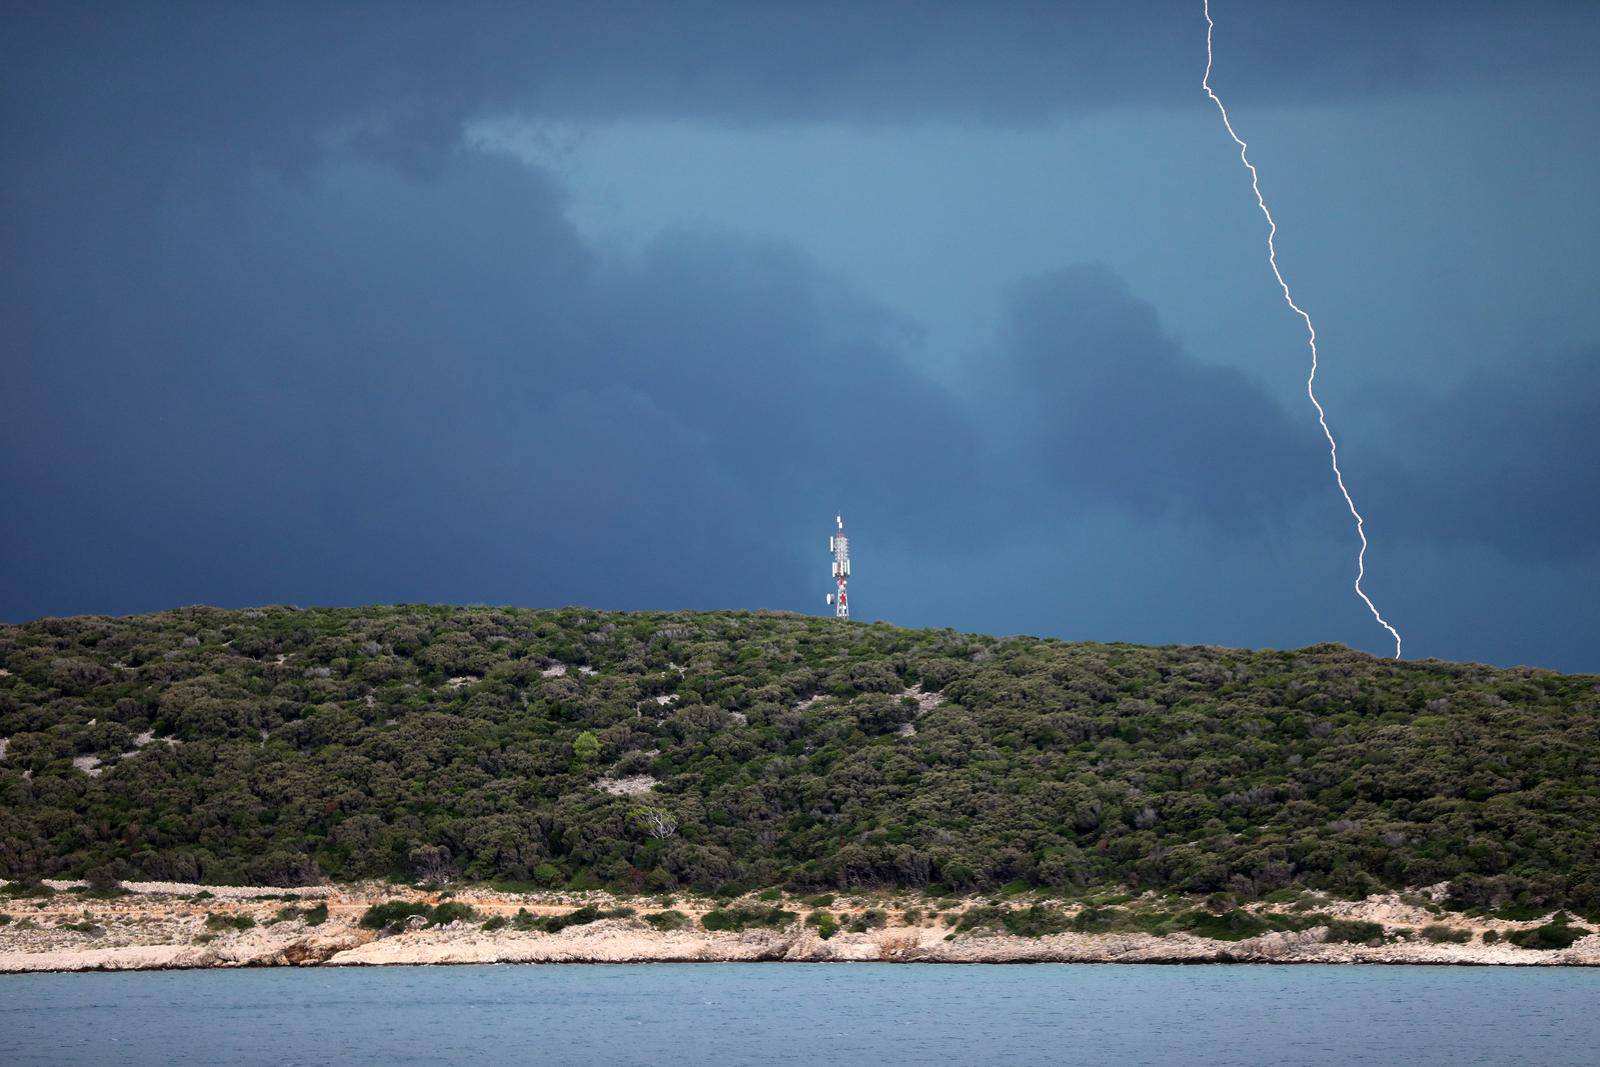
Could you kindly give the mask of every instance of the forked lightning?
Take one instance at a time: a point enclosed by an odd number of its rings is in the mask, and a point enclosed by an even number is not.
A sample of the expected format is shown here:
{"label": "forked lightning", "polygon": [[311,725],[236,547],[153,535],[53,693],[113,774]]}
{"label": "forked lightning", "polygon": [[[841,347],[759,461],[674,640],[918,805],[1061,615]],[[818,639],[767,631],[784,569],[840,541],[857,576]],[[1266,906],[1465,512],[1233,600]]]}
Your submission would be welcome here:
{"label": "forked lightning", "polygon": [[1346,486],[1338,463],[1337,444],[1328,425],[1325,412],[1313,389],[1318,367],[1316,332],[1310,316],[1295,301],[1277,263],[1275,246],[1276,224],[1261,192],[1256,167],[1248,160],[1246,144],[1235,131],[1223,103],[1208,83],[1213,64],[1212,40],[1214,25],[1209,8],[1209,0],[1203,0],[1207,29],[1206,39],[1207,61],[1202,86],[1219,111],[1229,135],[1238,146],[1241,161],[1250,174],[1253,188],[1259,206],[1269,225],[1267,240],[1270,266],[1282,290],[1286,303],[1305,323],[1311,355],[1311,366],[1306,388],[1307,394],[1316,410],[1320,425],[1330,447],[1330,458],[1338,487],[1355,521],[1360,544],[1354,589],[1380,625],[1394,638],[1396,659],[1400,658],[1402,643],[1400,634],[1383,616],[1362,586],[1365,570],[1364,562],[1368,544],[1364,529],[1364,520]]}

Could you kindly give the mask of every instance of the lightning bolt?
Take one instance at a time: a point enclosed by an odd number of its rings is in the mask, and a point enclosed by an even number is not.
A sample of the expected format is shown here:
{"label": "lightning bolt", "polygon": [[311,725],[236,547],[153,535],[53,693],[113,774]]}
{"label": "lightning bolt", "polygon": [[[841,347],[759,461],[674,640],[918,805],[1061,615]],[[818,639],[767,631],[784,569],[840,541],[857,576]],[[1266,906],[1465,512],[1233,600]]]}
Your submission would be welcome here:
{"label": "lightning bolt", "polygon": [[1209,8],[1209,0],[1203,0],[1207,29],[1206,39],[1207,61],[1202,86],[1219,111],[1228,134],[1238,146],[1241,161],[1251,176],[1252,187],[1260,209],[1269,224],[1267,243],[1270,266],[1289,308],[1303,320],[1307,331],[1311,363],[1306,389],[1330,449],[1330,460],[1338,487],[1354,519],[1360,544],[1354,589],[1376,620],[1395,640],[1395,659],[1401,658],[1402,636],[1382,615],[1362,586],[1365,570],[1364,561],[1369,545],[1364,530],[1364,520],[1345,484],[1338,462],[1337,443],[1328,425],[1325,412],[1314,391],[1314,385],[1318,368],[1318,354],[1314,324],[1309,314],[1296,303],[1277,263],[1275,241],[1277,226],[1261,192],[1257,169],[1248,159],[1246,142],[1235,132],[1223,102],[1211,88],[1209,80],[1213,65],[1213,37],[1214,23]]}

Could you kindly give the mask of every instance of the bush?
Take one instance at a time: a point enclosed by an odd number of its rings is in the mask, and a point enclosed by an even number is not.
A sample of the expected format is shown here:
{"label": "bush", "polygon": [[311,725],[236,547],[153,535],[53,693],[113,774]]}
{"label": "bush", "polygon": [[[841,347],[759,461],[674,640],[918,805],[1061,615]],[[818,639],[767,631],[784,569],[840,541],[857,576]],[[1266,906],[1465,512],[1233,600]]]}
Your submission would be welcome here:
{"label": "bush", "polygon": [[804,903],[808,906],[814,908],[827,908],[832,906],[836,897],[832,894],[821,894],[805,898]]}
{"label": "bush", "polygon": [[887,917],[881,910],[869,909],[860,914],[849,926],[849,931],[857,933],[864,933],[871,929],[882,928],[886,925]]}
{"label": "bush", "polygon": [[56,892],[53,888],[35,879],[23,879],[10,882],[0,890],[4,895],[15,898],[46,898],[54,896]]}
{"label": "bush", "polygon": [[430,917],[432,910],[427,903],[398,900],[391,900],[383,903],[370,906],[362,916],[359,924],[364,928],[381,930],[400,925],[413,916]]}
{"label": "bush", "polygon": [[1555,921],[1533,928],[1509,932],[1505,939],[1522,948],[1546,951],[1566,948],[1591,933],[1586,928],[1571,926],[1568,919],[1563,915],[1557,917]]}
{"label": "bush", "polygon": [[741,931],[748,928],[782,928],[797,920],[798,914],[774,906],[766,908],[741,908],[715,909],[706,913],[702,918],[702,926],[708,931]]}
{"label": "bush", "polygon": [[1037,904],[1028,908],[1008,912],[1003,920],[1006,930],[1015,936],[1028,937],[1040,937],[1062,933],[1069,928],[1070,923],[1064,912],[1059,909]]}
{"label": "bush", "polygon": [[644,915],[643,920],[656,929],[663,931],[671,931],[683,929],[689,925],[689,917],[682,912],[675,910],[666,910]]}
{"label": "bush", "polygon": [[1469,942],[1472,938],[1471,931],[1453,928],[1442,924],[1431,924],[1424,927],[1421,931],[1421,936],[1426,940],[1432,943],[1446,943],[1463,944]]}
{"label": "bush", "polygon": [[476,918],[476,911],[469,905],[453,901],[449,901],[437,905],[430,914],[430,925],[443,926],[455,921],[467,921]]}
{"label": "bush", "polygon": [[12,916],[4,913],[0,913],[0,927],[9,924],[12,920]]}
{"label": "bush", "polygon": [[825,940],[829,939],[839,931],[840,927],[836,919],[831,913],[824,911],[814,911],[806,918],[806,925],[816,928],[819,936]]}
{"label": "bush", "polygon": [[286,906],[279,909],[274,918],[273,923],[279,923],[293,921],[302,917],[302,911],[298,907],[292,906]]}
{"label": "bush", "polygon": [[207,915],[205,922],[206,929],[214,931],[231,930],[243,931],[255,927],[256,923],[252,916],[245,914],[228,915],[212,913]]}
{"label": "bush", "polygon": [[1481,937],[1482,943],[1486,945],[1491,945],[1499,943],[1501,939],[1501,935],[1495,930],[1491,929],[1484,931]]}
{"label": "bush", "polygon": [[307,926],[317,926],[326,922],[329,913],[327,901],[323,901],[304,912],[303,919]]}
{"label": "bush", "polygon": [[1081,909],[1069,922],[1069,928],[1075,932],[1084,933],[1101,933],[1113,930],[1126,919],[1127,913],[1121,908],[1091,908]]}
{"label": "bush", "polygon": [[1365,943],[1382,939],[1385,930],[1381,924],[1372,922],[1336,919],[1328,923],[1327,930],[1324,940],[1331,943]]}
{"label": "bush", "polygon": [[1218,914],[1200,910],[1194,910],[1179,916],[1176,922],[1177,928],[1186,930],[1194,935],[1215,940],[1236,941],[1256,936],[1271,931],[1272,925],[1267,919],[1239,908],[1234,908]]}
{"label": "bush", "polygon": [[81,891],[82,895],[105,899],[127,895],[129,892],[108,868],[98,867],[88,871],[85,877],[86,887]]}
{"label": "bush", "polygon": [[506,927],[509,923],[508,918],[502,915],[496,915],[483,923],[481,929],[487,932],[492,932]]}
{"label": "bush", "polygon": [[568,927],[587,924],[597,921],[601,918],[601,911],[595,905],[586,905],[564,915],[547,916],[540,921],[539,925],[546,933],[557,933]]}
{"label": "bush", "polygon": [[586,905],[564,915],[550,916],[535,921],[536,927],[548,933],[557,933],[571,926],[584,925],[605,919],[632,917],[635,913],[634,909],[627,907],[602,910],[593,905]]}

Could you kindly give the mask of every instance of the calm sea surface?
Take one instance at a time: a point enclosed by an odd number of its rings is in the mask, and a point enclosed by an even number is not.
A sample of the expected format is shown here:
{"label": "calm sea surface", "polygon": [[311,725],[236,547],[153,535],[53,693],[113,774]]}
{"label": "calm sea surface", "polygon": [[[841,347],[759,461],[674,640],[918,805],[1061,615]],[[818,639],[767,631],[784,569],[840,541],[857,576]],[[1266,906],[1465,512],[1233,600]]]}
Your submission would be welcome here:
{"label": "calm sea surface", "polygon": [[1600,1063],[1600,971],[1489,968],[1258,966],[987,966],[740,964],[661,965],[656,964],[219,971],[0,976],[0,1064],[590,1063],[597,1064],[920,1064],[924,1063],[1111,1064],[1587,1064]]}

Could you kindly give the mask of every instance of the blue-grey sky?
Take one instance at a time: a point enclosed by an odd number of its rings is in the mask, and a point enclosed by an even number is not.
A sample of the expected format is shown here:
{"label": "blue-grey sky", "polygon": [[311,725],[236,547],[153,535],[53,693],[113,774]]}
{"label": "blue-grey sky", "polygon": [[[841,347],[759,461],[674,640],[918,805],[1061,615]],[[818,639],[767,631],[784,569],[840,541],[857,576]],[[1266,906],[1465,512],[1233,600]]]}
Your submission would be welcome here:
{"label": "blue-grey sky", "polygon": [[[441,602],[824,611],[830,518],[843,509],[854,540],[853,606],[864,619],[1083,639],[1289,647],[1330,639],[1382,654],[1392,646],[1351,590],[1357,543],[1304,388],[1309,352],[1265,262],[1265,228],[1235,150],[1200,85],[1206,38],[1200,3],[808,3],[6,5],[0,24],[0,618],[149,611],[182,604]],[[1216,0],[1216,87],[1246,141],[1279,226],[1280,265],[1320,331],[1320,390],[1371,539],[1366,589],[1405,636],[1408,655],[1600,670],[1600,311],[1593,258],[1600,231],[1600,4],[1293,4]]]}

